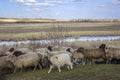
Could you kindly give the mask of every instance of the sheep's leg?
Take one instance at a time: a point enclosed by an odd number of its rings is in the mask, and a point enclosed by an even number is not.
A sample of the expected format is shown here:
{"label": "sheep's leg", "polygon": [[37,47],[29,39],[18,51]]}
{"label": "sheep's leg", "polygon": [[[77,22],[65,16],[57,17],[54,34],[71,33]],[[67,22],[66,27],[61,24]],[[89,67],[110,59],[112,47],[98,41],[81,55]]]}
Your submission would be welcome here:
{"label": "sheep's leg", "polygon": [[60,73],[61,71],[61,70],[60,66],[57,66],[57,67],[59,71]]}
{"label": "sheep's leg", "polygon": [[38,64],[39,68],[42,69],[42,68],[41,64]]}
{"label": "sheep's leg", "polygon": [[84,66],[85,64],[85,59],[82,59],[81,64],[82,65]]}
{"label": "sheep's leg", "polygon": [[70,68],[73,69],[73,64],[71,62]]}
{"label": "sheep's leg", "polygon": [[67,65],[67,69],[70,70],[70,66]]}
{"label": "sheep's leg", "polygon": [[34,72],[36,70],[37,66],[36,64],[33,70]]}
{"label": "sheep's leg", "polygon": [[80,64],[78,63],[77,63],[77,59],[75,59],[73,60],[75,64]]}
{"label": "sheep's leg", "polygon": [[107,64],[108,62],[109,61],[105,58],[102,59],[104,59],[104,63]]}
{"label": "sheep's leg", "polygon": [[16,73],[16,69],[17,69],[15,66],[14,73]]}
{"label": "sheep's leg", "polygon": [[87,64],[88,63],[88,59],[86,58],[85,60],[85,64]]}
{"label": "sheep's leg", "polygon": [[88,59],[89,61],[90,66],[92,63],[92,59]]}
{"label": "sheep's leg", "polygon": [[69,64],[69,69],[67,70],[72,69],[73,69],[73,65],[70,61],[69,63],[68,66]]}
{"label": "sheep's leg", "polygon": [[22,68],[20,68],[20,72],[22,72]]}
{"label": "sheep's leg", "polygon": [[50,65],[50,68],[48,72],[49,74],[53,68],[53,65]]}

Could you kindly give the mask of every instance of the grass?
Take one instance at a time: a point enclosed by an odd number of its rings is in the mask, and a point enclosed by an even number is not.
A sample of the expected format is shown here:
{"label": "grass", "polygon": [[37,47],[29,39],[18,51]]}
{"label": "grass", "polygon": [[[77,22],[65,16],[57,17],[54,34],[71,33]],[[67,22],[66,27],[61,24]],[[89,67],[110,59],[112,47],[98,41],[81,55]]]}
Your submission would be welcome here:
{"label": "grass", "polygon": [[55,69],[49,74],[47,73],[48,69],[34,71],[34,72],[29,71],[23,72],[22,73],[18,72],[15,74],[8,74],[3,77],[3,80],[120,80],[120,65],[108,64],[102,64],[98,65],[95,64],[91,65],[87,65],[83,66],[79,65],[75,65],[73,70],[69,71],[65,70],[67,69],[62,69],[62,71],[60,74],[57,69]]}

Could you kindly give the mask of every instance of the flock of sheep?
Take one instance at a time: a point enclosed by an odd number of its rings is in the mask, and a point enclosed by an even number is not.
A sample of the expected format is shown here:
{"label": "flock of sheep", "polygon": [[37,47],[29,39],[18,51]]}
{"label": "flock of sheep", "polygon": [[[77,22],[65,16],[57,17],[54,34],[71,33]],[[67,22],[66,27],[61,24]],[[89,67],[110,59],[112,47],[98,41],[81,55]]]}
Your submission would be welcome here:
{"label": "flock of sheep", "polygon": [[4,53],[0,53],[0,69],[1,71],[5,69],[6,68],[12,69],[15,74],[17,70],[22,72],[22,69],[29,69],[27,68],[33,69],[33,71],[37,69],[37,68],[41,69],[50,67],[48,73],[50,73],[54,67],[57,67],[60,73],[61,71],[61,67],[66,67],[68,70],[73,69],[73,65],[76,64],[80,64],[84,65],[88,63],[90,64],[92,63],[92,59],[97,59],[101,58],[103,59],[105,63],[111,63],[111,61],[118,63],[120,62],[120,49],[116,48],[106,47],[106,45],[105,44],[101,44],[98,48],[91,49],[87,49],[82,47],[80,47],[76,49],[74,49],[70,47],[53,46],[49,46],[46,48],[39,48],[32,50],[28,48],[22,48],[14,49],[16,48],[11,48],[5,52]]}

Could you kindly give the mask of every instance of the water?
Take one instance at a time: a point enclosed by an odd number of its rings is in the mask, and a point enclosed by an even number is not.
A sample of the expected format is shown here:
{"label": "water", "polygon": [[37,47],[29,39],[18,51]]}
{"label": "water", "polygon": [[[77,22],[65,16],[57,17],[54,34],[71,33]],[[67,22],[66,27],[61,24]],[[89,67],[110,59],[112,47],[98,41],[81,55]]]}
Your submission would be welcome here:
{"label": "water", "polygon": [[[73,37],[67,38],[64,40],[67,42],[82,41],[98,41],[96,40],[102,41],[107,40],[108,41],[113,40],[120,39],[120,36],[83,36],[77,39]],[[11,45],[18,44],[18,45],[22,43],[27,44],[31,42],[32,42],[34,41],[27,40],[29,41],[21,41],[17,42],[13,41],[2,41],[1,40],[0,45],[9,45],[7,46]],[[34,42],[38,43],[50,43],[48,42],[55,40],[53,39],[49,40],[37,40]]]}
{"label": "water", "polygon": [[113,40],[120,39],[120,36],[84,36],[80,37],[78,39],[72,38],[67,38],[66,40],[67,42],[80,41],[97,41],[97,40],[101,41],[108,40],[108,41]]}

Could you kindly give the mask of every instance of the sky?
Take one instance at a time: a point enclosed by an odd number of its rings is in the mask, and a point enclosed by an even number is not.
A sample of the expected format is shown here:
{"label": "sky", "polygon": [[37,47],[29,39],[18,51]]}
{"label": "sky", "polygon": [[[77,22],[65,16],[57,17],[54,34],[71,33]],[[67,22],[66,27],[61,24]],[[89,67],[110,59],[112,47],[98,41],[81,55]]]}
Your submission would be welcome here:
{"label": "sky", "polygon": [[3,18],[39,18],[56,19],[72,19],[85,18],[90,19],[107,18],[120,18],[120,0],[0,0],[0,17]]}

